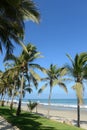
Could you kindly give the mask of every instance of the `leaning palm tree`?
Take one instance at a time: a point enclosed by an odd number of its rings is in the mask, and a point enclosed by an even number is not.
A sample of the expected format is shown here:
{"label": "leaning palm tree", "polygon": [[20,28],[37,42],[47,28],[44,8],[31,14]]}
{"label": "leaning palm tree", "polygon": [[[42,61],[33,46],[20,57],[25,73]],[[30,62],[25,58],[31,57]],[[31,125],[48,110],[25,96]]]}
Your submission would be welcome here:
{"label": "leaning palm tree", "polygon": [[62,77],[65,76],[66,72],[65,68],[59,68],[55,65],[51,64],[49,69],[46,71],[47,75],[47,77],[42,79],[42,81],[45,81],[46,82],[45,85],[40,88],[38,92],[40,93],[48,86],[50,86],[50,90],[48,102],[49,107],[48,110],[48,118],[49,116],[50,106],[51,102],[52,90],[54,86],[58,86],[57,85],[61,87],[67,92],[67,90],[66,86],[64,82],[65,78]]}
{"label": "leaning palm tree", "polygon": [[85,78],[87,78],[87,53],[80,53],[82,54],[77,55],[79,54],[76,54],[74,60],[70,57],[71,56],[67,54],[67,56],[71,62],[71,65],[66,65],[65,67],[67,68],[68,72],[68,74],[74,78],[75,84],[72,88],[76,91],[77,99],[77,126],[80,127],[80,105],[83,101],[83,93],[84,87],[83,83]]}
{"label": "leaning palm tree", "polygon": [[35,3],[31,0],[14,0],[16,1],[12,0],[0,0],[0,51],[3,51],[2,46],[4,46],[6,50],[6,54],[12,53],[13,51],[14,46],[13,41],[15,41],[15,43],[18,43],[22,45],[23,46],[24,46],[22,42],[22,41],[24,37],[24,25],[25,20],[31,20],[38,23],[40,18],[39,16],[40,16],[37,8]]}

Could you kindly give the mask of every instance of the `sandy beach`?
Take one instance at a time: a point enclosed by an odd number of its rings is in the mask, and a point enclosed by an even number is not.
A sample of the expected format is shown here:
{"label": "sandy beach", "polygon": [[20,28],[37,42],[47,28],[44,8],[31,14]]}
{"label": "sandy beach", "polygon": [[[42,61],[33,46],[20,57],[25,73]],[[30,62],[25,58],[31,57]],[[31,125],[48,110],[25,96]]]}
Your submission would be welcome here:
{"label": "sandy beach", "polygon": [[[66,110],[62,109],[61,111],[60,109],[58,110],[51,109],[50,112],[50,117],[49,118],[56,121],[64,123],[71,125],[76,125],[77,123],[77,113],[76,109]],[[81,128],[85,128],[83,129],[87,130],[87,111],[86,110],[84,111],[85,110],[81,110],[81,114],[80,117],[81,115],[80,119],[81,117],[80,125],[81,123]],[[33,112],[36,112],[41,115],[47,117],[48,109],[47,111],[47,106],[40,104],[37,106],[37,109],[34,109]],[[23,106],[22,105],[22,109],[28,111],[30,110],[28,109],[27,105]]]}

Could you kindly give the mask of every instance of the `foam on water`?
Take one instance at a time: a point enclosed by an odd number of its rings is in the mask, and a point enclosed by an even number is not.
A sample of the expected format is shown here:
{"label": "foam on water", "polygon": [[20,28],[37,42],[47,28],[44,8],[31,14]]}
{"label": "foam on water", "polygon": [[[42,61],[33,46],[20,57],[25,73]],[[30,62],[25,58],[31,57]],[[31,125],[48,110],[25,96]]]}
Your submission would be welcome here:
{"label": "foam on water", "polygon": [[[56,109],[57,108],[63,108],[76,109],[77,107],[77,100],[75,99],[51,99],[51,107]],[[30,100],[26,99],[23,99],[22,101],[22,105],[23,103],[24,105],[29,103],[29,100],[33,102],[36,102],[45,106],[49,106],[48,103],[48,99],[28,99]],[[87,99],[84,100],[85,104],[81,105],[80,108],[83,109],[87,110]],[[18,103],[18,100],[16,99],[15,98],[14,102]],[[10,99],[9,102],[11,101]],[[5,101],[6,101],[6,100],[5,99]]]}
{"label": "foam on water", "polygon": [[[59,107],[72,108],[77,108],[77,105],[69,104],[59,104],[55,103],[57,104],[53,103],[49,105]],[[84,108],[87,109],[87,105],[81,105],[80,108]],[[39,104],[46,105],[47,107],[48,103],[41,103]]]}

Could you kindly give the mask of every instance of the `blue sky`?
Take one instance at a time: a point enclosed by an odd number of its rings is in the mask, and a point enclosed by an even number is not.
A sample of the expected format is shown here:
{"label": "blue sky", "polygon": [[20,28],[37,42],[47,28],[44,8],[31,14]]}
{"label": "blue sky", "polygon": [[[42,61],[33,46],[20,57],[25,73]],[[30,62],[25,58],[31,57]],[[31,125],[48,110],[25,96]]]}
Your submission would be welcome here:
{"label": "blue sky", "polygon": [[[41,15],[41,19],[40,24],[37,24],[30,21],[31,22],[25,22],[25,40],[24,38],[25,43],[29,43],[30,42],[34,44],[42,54],[45,57],[43,58],[38,60],[38,63],[42,66],[49,68],[50,64],[57,64],[59,67],[69,62],[68,58],[66,57],[66,53],[70,54],[73,58],[74,57],[76,53],[85,52],[87,52],[87,0],[42,0],[34,0],[36,3],[38,8]],[[68,95],[61,90],[60,88],[56,87],[53,90],[53,98],[74,98],[75,96],[75,94],[72,89],[71,91],[71,86],[70,84],[66,86],[68,87],[69,91]],[[34,91],[29,97],[30,98],[44,98],[48,97],[49,89],[47,89],[39,96],[36,95],[38,94]],[[17,47],[17,49],[15,49],[17,55],[20,51],[20,47]],[[87,95],[87,91],[86,89],[85,95]],[[1,68],[3,69],[2,63],[1,64]],[[0,58],[1,59],[1,63],[2,62],[2,58]]]}
{"label": "blue sky", "polygon": [[[36,45],[38,49],[42,54],[44,57],[43,59],[39,59],[39,61],[38,61],[41,65],[46,67],[48,68],[51,63],[56,64],[59,66],[61,66],[69,62],[68,58],[66,57],[66,53],[70,54],[73,58],[74,57],[76,53],[85,52],[87,52],[87,0],[81,1],[83,0],[35,0],[35,2],[36,2],[41,14],[41,21],[39,25],[37,25],[31,22],[32,23],[27,22],[26,25],[26,36],[25,38],[28,42],[28,40]],[[64,91],[57,87],[56,86],[53,90],[53,98],[74,98],[75,96],[75,94],[72,89],[71,91],[71,85],[73,84],[67,84],[68,89],[69,91],[68,96]],[[38,97],[47,97],[49,92],[48,88],[47,90],[42,94]],[[87,91],[86,89],[85,95],[87,95]],[[35,96],[35,92],[32,96],[33,97]]]}

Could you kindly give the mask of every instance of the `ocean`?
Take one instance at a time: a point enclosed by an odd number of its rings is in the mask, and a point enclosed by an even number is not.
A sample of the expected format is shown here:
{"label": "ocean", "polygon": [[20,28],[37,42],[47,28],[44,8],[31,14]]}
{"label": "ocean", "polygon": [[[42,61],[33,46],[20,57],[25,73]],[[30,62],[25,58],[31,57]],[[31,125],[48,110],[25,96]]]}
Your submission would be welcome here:
{"label": "ocean", "polygon": [[[77,100],[75,99],[51,99],[51,108],[56,109],[67,109],[65,110],[70,109],[76,109],[77,107]],[[43,105],[48,107],[48,99],[23,99],[23,103],[22,101],[23,104],[30,102],[28,101],[36,102]],[[82,104],[80,108],[83,110],[87,110],[87,99],[84,99],[84,103]]]}

